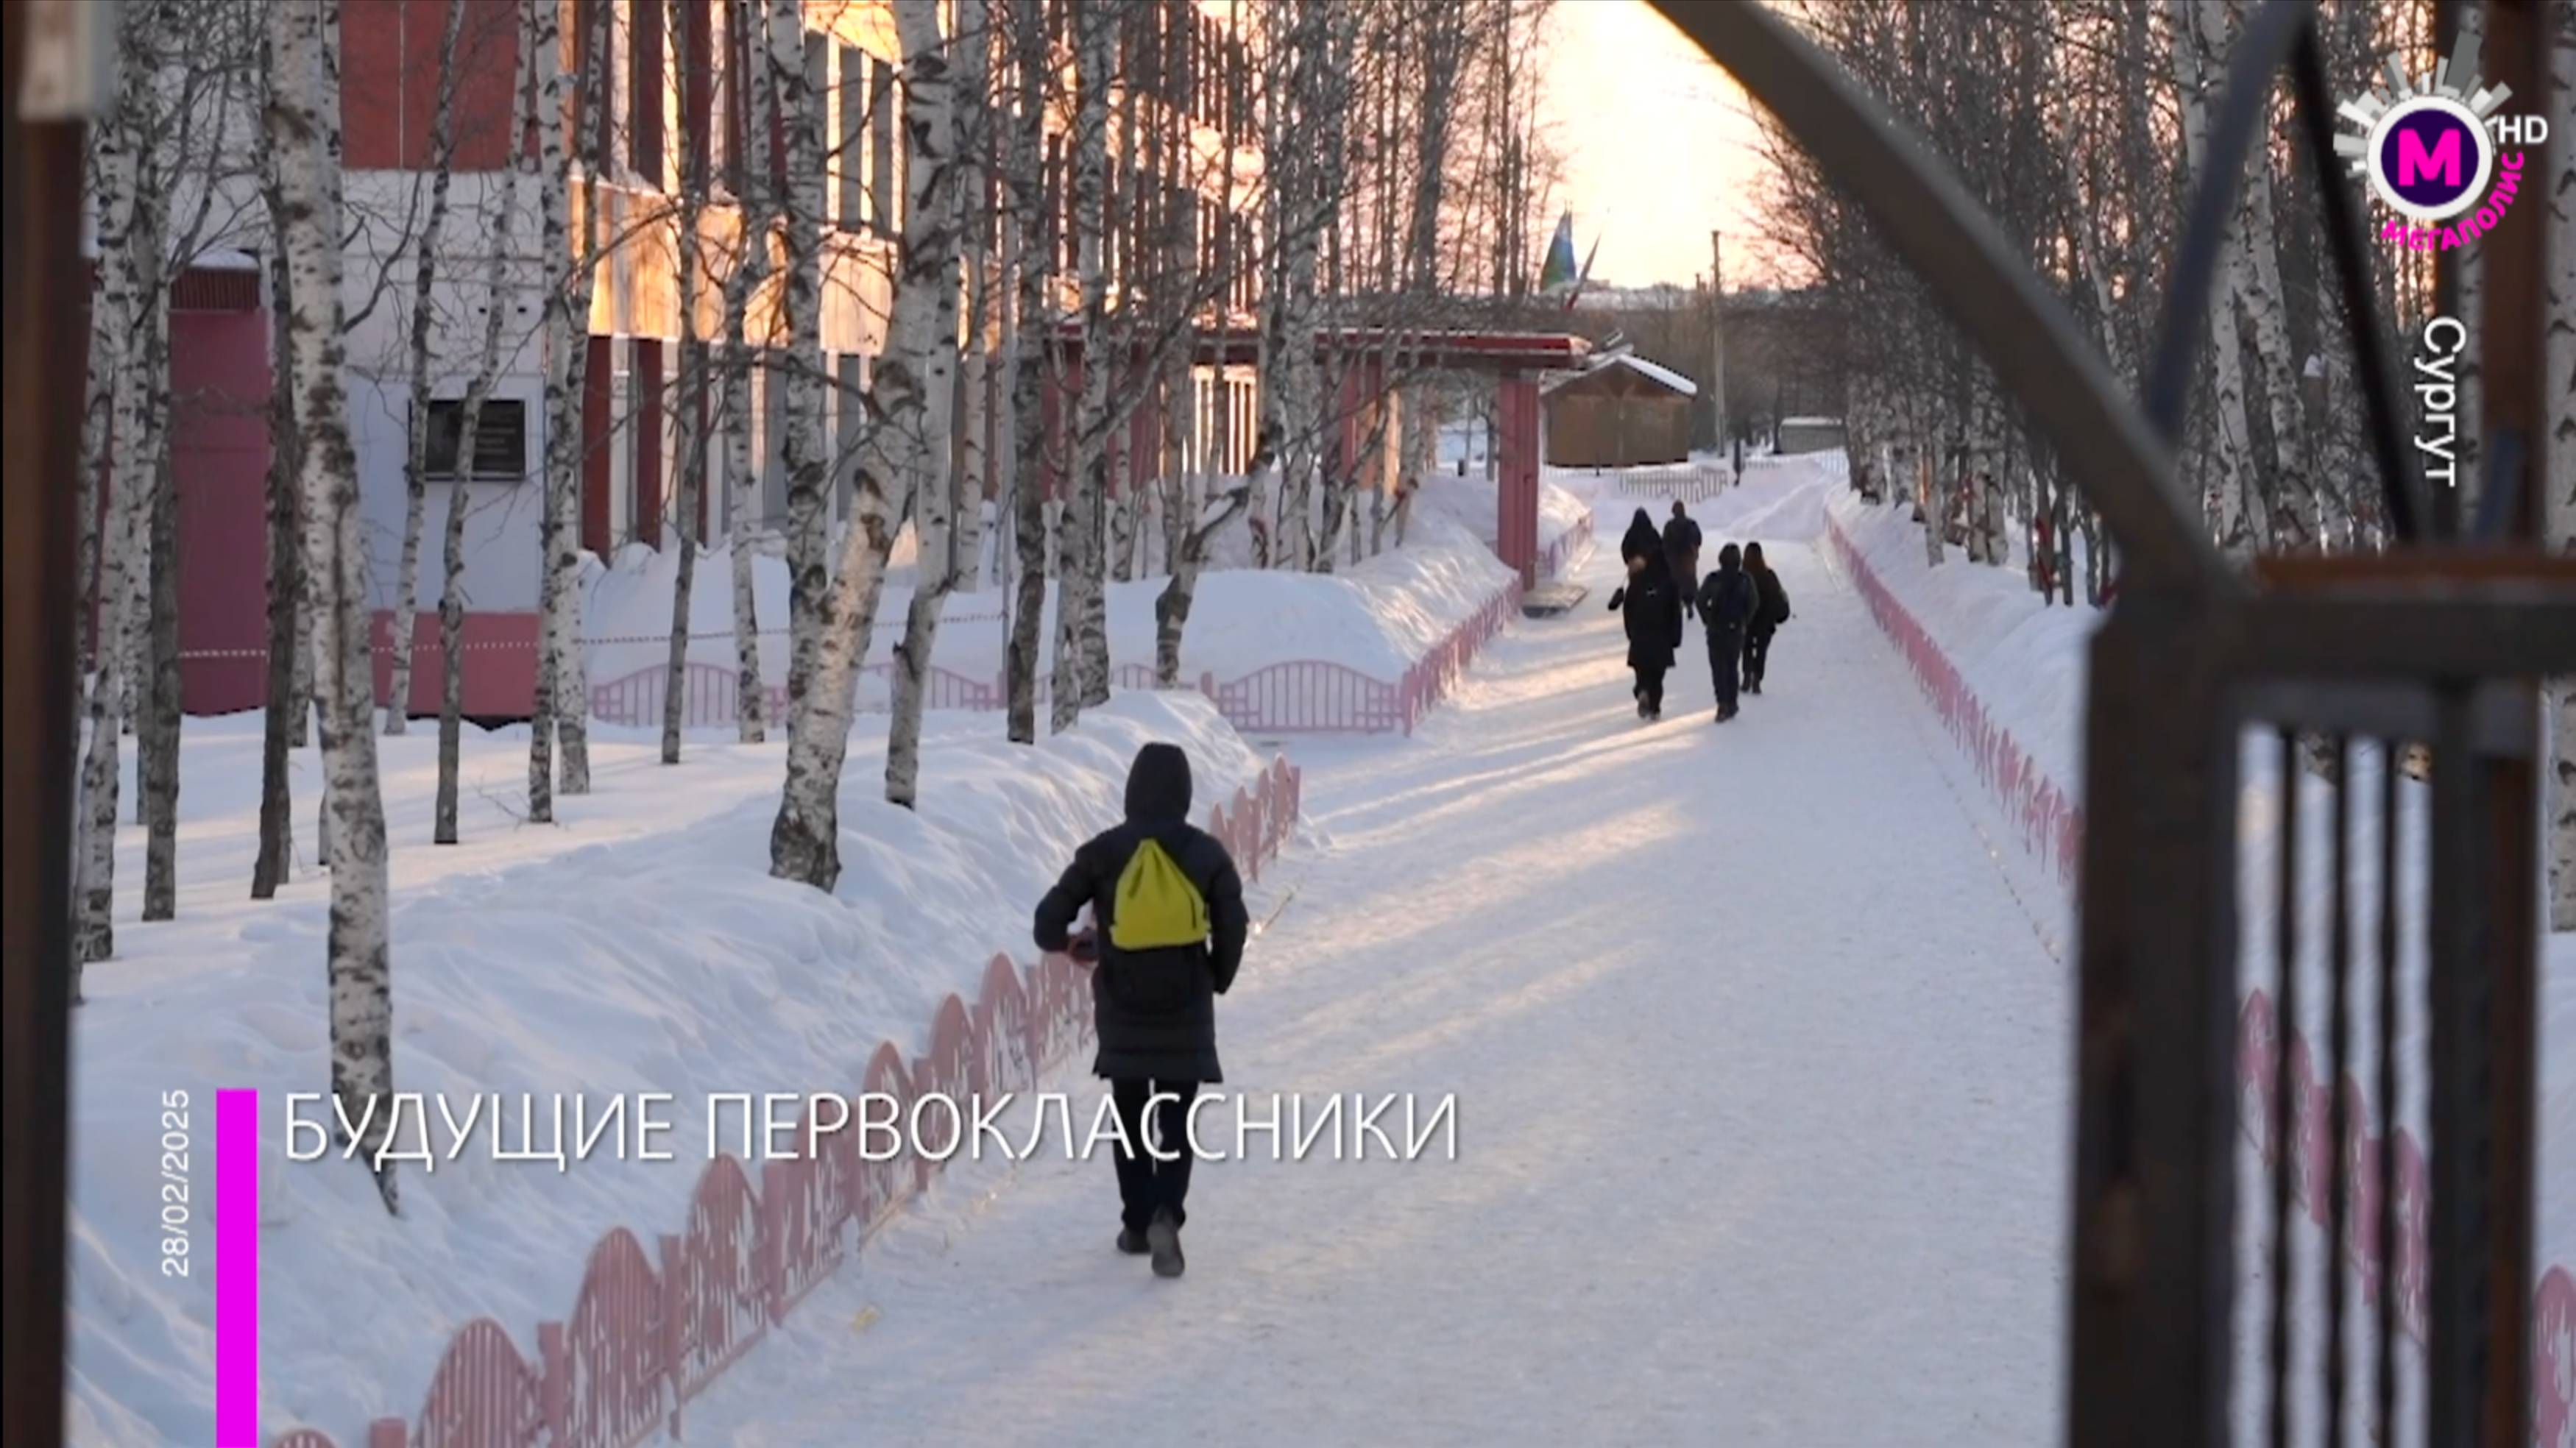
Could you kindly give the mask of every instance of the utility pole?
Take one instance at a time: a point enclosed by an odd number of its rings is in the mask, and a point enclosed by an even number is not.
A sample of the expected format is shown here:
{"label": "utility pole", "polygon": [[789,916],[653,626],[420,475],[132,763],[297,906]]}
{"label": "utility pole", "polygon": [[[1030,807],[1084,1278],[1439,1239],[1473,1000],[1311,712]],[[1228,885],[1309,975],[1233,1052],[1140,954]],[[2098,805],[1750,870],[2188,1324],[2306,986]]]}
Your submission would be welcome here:
{"label": "utility pole", "polygon": [[10,746],[0,757],[7,799],[5,867],[0,867],[0,1024],[0,1070],[6,1073],[4,1300],[0,1300],[0,1373],[10,1388],[0,1399],[0,1442],[52,1448],[63,1436],[67,1086],[75,685],[77,474],[85,368],[61,360],[84,355],[82,300],[90,289],[81,252],[84,125],[114,91],[117,5],[40,0],[0,6],[5,42],[5,285],[7,451],[0,523],[6,610],[0,610],[0,708]]}
{"label": "utility pole", "polygon": [[1714,424],[1713,446],[1722,453],[1727,449],[1730,436],[1727,411],[1724,356],[1725,352],[1723,315],[1724,299],[1722,260],[1722,233],[1712,229],[1711,236],[1712,249],[1710,343],[1711,348],[1710,385]]}

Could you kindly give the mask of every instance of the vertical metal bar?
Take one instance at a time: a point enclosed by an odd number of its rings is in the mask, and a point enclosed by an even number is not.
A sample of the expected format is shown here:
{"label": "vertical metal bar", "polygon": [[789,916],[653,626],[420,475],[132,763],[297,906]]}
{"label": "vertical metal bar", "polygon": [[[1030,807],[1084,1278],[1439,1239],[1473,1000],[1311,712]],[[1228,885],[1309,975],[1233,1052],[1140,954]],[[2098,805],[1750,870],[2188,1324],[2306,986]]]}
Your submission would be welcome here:
{"label": "vertical metal bar", "polygon": [[[0,1443],[58,1445],[63,1432],[65,1214],[74,687],[76,482],[83,376],[80,311],[88,289],[80,249],[83,123],[98,77],[74,74],[63,43],[77,31],[101,45],[114,33],[114,8],[54,3],[0,5],[5,57],[0,212],[5,212],[5,414],[9,446],[0,452],[0,600],[0,711],[8,747],[0,753],[5,863],[0,868],[0,1072],[5,1078],[6,1130],[0,1133],[0,1183],[5,1183],[5,1294],[0,1294]],[[38,80],[51,80],[49,105],[37,106]],[[50,65],[38,60],[38,40],[51,42]]]}
{"label": "vertical metal bar", "polygon": [[2466,1448],[2474,1442],[2474,1405],[2484,1355],[2481,1330],[2486,1284],[2478,1263],[2486,1224],[2484,1183],[2489,1149],[2474,1028],[2487,993],[2480,945],[2478,771],[2471,749],[2470,690],[2454,680],[2436,689],[2437,733],[2432,765],[2431,873],[2428,892],[2432,944],[2428,988],[2430,1033],[2428,1162],[2431,1196],[2427,1252],[2427,1448]]}
{"label": "vertical metal bar", "polygon": [[2337,735],[2333,754],[2329,1000],[2328,1131],[2332,1154],[2328,1182],[2325,1347],[2325,1448],[2344,1448],[2346,1360],[2344,1337],[2349,1110],[2343,1086],[2348,1061],[2350,1029],[2349,987],[2352,959],[2350,880],[2351,868],[2350,737]]}
{"label": "vertical metal bar", "polygon": [[2216,1448],[2227,1441],[2236,1263],[2236,1012],[2233,800],[2239,763],[2221,685],[2234,634],[2191,600],[2144,588],[2127,594],[2090,643],[2081,900],[2081,975],[2070,1354],[2065,1403],[2068,1442],[2081,1448]]}
{"label": "vertical metal bar", "polygon": [[[2486,851],[2481,887],[2488,1010],[2477,1037],[2489,1070],[2486,1124],[2493,1150],[2484,1259],[2478,1266],[2487,1279],[2489,1354],[2481,1408],[2481,1448],[2527,1448],[2532,1408],[2531,1310],[2536,1169],[2537,992],[2540,770],[2536,757],[2489,760],[2479,769]],[[2494,233],[2480,242],[2483,274],[2479,323],[2483,434],[2495,465],[2484,479],[2506,536],[2538,545],[2550,450],[2571,445],[2545,425],[2553,381],[2544,364],[2544,328],[2564,316],[2553,308],[2543,276],[2555,217],[2550,206],[2529,203],[2508,208]],[[2517,105],[2531,115],[2564,117],[2567,100],[2552,95],[2550,7],[2537,0],[2488,0],[2486,54],[2495,81],[2512,86]],[[2535,680],[2515,683],[2524,710],[2538,714]]]}
{"label": "vertical metal bar", "polygon": [[2279,817],[2276,832],[2275,946],[2277,977],[2272,1139],[2276,1148],[2273,1160],[2267,1439],[2272,1448],[2286,1448],[2290,1438],[2289,1373],[2294,1262],[2291,1220],[2292,1188],[2298,1166],[2295,1132],[2298,1105],[2292,1061],[2300,1019],[2301,999],[2298,958],[2298,844],[2301,831],[2299,739],[2295,728],[2280,729]]}
{"label": "vertical metal bar", "polygon": [[2395,1332],[2399,1293],[2395,1160],[2395,1144],[2401,1121],[2398,1074],[2399,950],[2399,817],[2401,740],[2380,740],[2381,772],[2376,966],[2378,971],[2376,1092],[2381,1125],[2373,1167],[2377,1196],[2377,1222],[2374,1234],[2379,1287],[2374,1326],[2374,1422],[2379,1443],[2393,1443],[2396,1430],[2396,1383]]}

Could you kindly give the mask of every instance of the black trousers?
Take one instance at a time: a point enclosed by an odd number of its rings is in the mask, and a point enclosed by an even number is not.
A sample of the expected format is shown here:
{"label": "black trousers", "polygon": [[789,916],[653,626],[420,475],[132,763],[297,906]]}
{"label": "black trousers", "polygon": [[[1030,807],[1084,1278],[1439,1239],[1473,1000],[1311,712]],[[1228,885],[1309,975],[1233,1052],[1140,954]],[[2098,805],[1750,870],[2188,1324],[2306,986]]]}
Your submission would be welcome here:
{"label": "black trousers", "polygon": [[1645,704],[1649,712],[1660,713],[1662,704],[1664,679],[1669,666],[1633,666],[1638,694]]}
{"label": "black trousers", "polygon": [[[1186,1135],[1186,1115],[1199,1090],[1198,1082],[1121,1077],[1112,1081],[1113,1103],[1127,1146],[1112,1148],[1122,1202],[1122,1222],[1126,1228],[1142,1234],[1159,1209],[1168,1210],[1176,1228],[1185,1222],[1184,1202],[1194,1159]],[[1158,1160],[1148,1152],[1144,1120],[1148,1098],[1159,1091],[1166,1098],[1154,1104],[1154,1150],[1174,1159]]]}
{"label": "black trousers", "polygon": [[1743,653],[1743,678],[1746,685],[1759,686],[1765,678],[1768,652],[1775,628],[1755,628],[1747,631]]}
{"label": "black trousers", "polygon": [[1708,629],[1708,648],[1717,706],[1722,711],[1733,711],[1738,705],[1739,667],[1745,647],[1741,628],[1713,628]]}

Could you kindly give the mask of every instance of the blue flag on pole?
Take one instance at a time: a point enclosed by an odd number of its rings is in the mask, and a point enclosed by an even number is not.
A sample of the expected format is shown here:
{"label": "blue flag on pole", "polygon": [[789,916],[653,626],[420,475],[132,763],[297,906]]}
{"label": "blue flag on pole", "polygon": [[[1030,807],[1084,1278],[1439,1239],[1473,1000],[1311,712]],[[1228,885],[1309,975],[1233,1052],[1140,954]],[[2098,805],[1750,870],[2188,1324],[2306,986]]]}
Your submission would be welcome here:
{"label": "blue flag on pole", "polygon": [[1577,285],[1577,270],[1573,244],[1571,211],[1562,214],[1544,259],[1539,282],[1539,292],[1544,295],[1557,295],[1571,293]]}

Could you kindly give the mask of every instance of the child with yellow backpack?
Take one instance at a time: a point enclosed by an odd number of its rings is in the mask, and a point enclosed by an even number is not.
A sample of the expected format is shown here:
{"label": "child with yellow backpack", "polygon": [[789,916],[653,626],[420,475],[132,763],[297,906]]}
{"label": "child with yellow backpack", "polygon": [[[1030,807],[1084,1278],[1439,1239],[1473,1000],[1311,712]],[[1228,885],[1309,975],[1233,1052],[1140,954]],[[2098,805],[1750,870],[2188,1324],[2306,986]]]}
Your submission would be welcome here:
{"label": "child with yellow backpack", "polygon": [[[1093,1073],[1110,1081],[1124,1142],[1114,1158],[1123,1205],[1119,1251],[1150,1256],[1157,1276],[1178,1277],[1185,1267],[1178,1241],[1193,1156],[1185,1135],[1186,1113],[1201,1087],[1223,1079],[1215,1047],[1213,998],[1228,991],[1239,968],[1249,926],[1236,866],[1218,840],[1188,823],[1192,784],[1186,755],[1175,745],[1150,742],[1138,751],[1126,783],[1124,822],[1086,842],[1036,909],[1034,939],[1040,950],[1066,952],[1091,965],[1097,1044]],[[1076,937],[1072,927],[1087,904],[1093,924]],[[1145,1151],[1149,1124],[1156,1150]]]}

